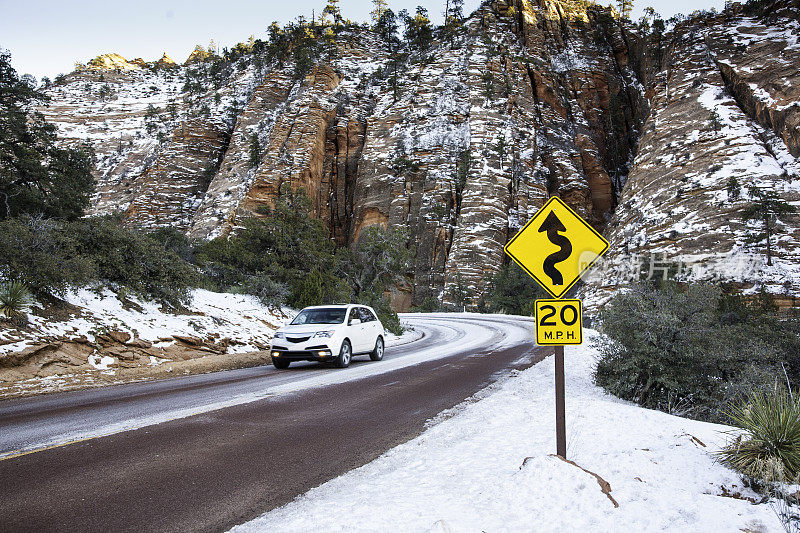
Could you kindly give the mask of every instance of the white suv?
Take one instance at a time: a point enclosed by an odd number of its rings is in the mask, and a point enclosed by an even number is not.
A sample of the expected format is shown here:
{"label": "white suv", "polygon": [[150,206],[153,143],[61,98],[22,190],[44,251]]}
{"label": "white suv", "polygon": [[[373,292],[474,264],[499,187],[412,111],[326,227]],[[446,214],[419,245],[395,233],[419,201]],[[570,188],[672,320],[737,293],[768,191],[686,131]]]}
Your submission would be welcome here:
{"label": "white suv", "polygon": [[384,353],[384,328],[371,307],[360,305],[349,304],[345,305],[329,305],[308,307],[302,310],[289,325],[284,326],[275,332],[270,350],[271,360],[276,369],[287,369],[292,361],[311,361],[330,362],[341,368],[348,367],[353,355],[368,354],[373,361],[382,360]]}

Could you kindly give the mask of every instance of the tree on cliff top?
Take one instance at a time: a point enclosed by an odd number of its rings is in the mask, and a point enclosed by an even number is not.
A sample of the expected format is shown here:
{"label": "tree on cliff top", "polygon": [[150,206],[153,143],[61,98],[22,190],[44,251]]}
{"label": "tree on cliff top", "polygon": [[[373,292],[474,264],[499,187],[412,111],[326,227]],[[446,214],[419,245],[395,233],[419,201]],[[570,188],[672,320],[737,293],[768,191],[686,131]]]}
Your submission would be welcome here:
{"label": "tree on cliff top", "polygon": [[444,15],[444,23],[441,28],[442,36],[452,44],[453,40],[460,32],[463,28],[463,0],[447,0]]}
{"label": "tree on cliff top", "polygon": [[10,53],[0,51],[0,220],[26,214],[73,219],[80,217],[89,203],[90,196],[94,189],[94,179],[91,173],[94,167],[94,153],[88,145],[77,148],[62,148],[57,145],[56,128],[45,121],[43,116],[32,109],[34,105],[48,102],[47,96],[20,77],[10,64]]}
{"label": "tree on cliff top", "polygon": [[381,14],[375,25],[374,30],[381,39],[386,45],[390,53],[394,51],[399,45],[399,41],[396,36],[398,28],[394,12],[390,9],[386,9]]}
{"label": "tree on cliff top", "polygon": [[373,5],[374,7],[370,14],[373,22],[376,26],[378,24],[383,14],[389,9],[387,0],[373,0]]}
{"label": "tree on cliff top", "polygon": [[428,49],[433,40],[433,27],[429,18],[427,9],[421,6],[417,6],[415,17],[410,17],[404,9],[401,13],[401,18],[405,27],[404,35],[410,47],[422,53]]}
{"label": "tree on cliff top", "polygon": [[343,21],[340,8],[338,6],[339,0],[327,0],[327,4],[323,10],[323,24],[325,24],[325,15],[330,15],[333,20],[333,26],[339,26]]}
{"label": "tree on cliff top", "polygon": [[630,19],[630,15],[633,9],[633,0],[617,0],[617,4],[619,13],[621,19]]}

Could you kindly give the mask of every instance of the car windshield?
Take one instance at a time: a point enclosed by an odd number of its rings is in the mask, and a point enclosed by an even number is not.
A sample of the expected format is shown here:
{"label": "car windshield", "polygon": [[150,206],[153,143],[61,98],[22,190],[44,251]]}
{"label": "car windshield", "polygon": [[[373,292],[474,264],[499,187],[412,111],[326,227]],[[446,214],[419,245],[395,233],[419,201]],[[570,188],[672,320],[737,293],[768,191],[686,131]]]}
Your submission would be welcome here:
{"label": "car windshield", "polygon": [[305,309],[298,314],[291,323],[292,325],[313,324],[338,324],[343,322],[345,318],[346,309],[342,308],[317,308],[315,309]]}

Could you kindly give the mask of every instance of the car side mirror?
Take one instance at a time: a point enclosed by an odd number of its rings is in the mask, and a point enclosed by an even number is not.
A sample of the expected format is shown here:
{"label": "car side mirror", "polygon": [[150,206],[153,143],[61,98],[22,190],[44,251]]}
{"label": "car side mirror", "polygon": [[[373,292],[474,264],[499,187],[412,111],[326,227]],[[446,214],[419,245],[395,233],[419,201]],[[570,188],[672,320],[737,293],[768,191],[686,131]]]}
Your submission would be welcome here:
{"label": "car side mirror", "polygon": [[361,324],[361,320],[357,318],[352,318],[349,325],[356,325]]}

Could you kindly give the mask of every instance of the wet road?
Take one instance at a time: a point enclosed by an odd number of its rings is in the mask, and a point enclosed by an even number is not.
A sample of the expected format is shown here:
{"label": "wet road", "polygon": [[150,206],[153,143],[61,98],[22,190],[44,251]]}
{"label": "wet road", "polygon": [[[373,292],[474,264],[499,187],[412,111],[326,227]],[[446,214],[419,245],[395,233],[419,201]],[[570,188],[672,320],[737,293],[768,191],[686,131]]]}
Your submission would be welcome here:
{"label": "wet road", "polygon": [[428,419],[460,402],[512,370],[530,366],[547,354],[532,343],[532,321],[496,315],[406,315],[403,320],[424,334],[420,340],[388,348],[383,362],[372,362],[366,357],[355,358],[350,368],[339,370],[312,363],[298,363],[284,371],[263,367],[0,402],[0,531],[222,531],[288,502],[309,489],[368,462],[394,446],[419,435]]}

